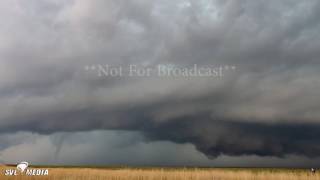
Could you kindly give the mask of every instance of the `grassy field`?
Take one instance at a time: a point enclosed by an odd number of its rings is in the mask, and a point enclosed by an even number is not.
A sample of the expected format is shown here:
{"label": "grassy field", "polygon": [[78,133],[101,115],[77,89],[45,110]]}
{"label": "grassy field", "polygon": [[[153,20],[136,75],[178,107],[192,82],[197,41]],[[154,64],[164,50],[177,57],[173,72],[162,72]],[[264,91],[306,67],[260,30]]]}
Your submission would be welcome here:
{"label": "grassy field", "polygon": [[105,180],[103,179],[110,180],[279,180],[320,180],[320,173],[311,174],[308,170],[298,169],[267,169],[255,168],[251,169],[245,168],[139,168],[79,168],[73,167],[69,168],[49,167],[49,176],[27,176],[23,175],[11,176],[4,176],[5,169],[11,169],[16,167],[0,166],[1,173],[0,178],[2,180],[15,180],[19,179],[34,180],[38,179],[51,180]]}

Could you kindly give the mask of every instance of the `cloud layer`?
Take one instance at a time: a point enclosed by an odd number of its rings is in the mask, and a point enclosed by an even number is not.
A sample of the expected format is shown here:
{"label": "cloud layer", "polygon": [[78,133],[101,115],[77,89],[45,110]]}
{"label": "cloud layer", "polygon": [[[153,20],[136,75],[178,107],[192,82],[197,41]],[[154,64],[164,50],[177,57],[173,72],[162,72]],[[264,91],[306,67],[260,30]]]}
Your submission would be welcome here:
{"label": "cloud layer", "polygon": [[[106,0],[55,1],[51,0],[22,2],[5,0],[0,2],[0,19],[3,23],[0,28],[0,131],[9,133],[24,131],[48,134],[59,132],[70,132],[100,130],[127,130],[140,132],[149,140],[163,140],[180,143],[190,143],[209,157],[224,155],[238,156],[243,155],[273,156],[282,157],[293,155],[316,157],[320,155],[319,139],[320,95],[319,51],[320,45],[319,33],[320,3],[315,0],[305,1],[277,0],[265,1],[228,0],[224,1],[192,0],[167,0],[161,1],[139,0],[134,2]],[[220,78],[123,78],[100,77],[84,70],[85,65],[106,64],[117,66],[125,66],[129,64],[152,66],[159,64],[172,64],[177,66],[190,67],[194,64],[201,66],[210,65],[217,66],[232,65],[237,67],[236,71],[226,74]]]}

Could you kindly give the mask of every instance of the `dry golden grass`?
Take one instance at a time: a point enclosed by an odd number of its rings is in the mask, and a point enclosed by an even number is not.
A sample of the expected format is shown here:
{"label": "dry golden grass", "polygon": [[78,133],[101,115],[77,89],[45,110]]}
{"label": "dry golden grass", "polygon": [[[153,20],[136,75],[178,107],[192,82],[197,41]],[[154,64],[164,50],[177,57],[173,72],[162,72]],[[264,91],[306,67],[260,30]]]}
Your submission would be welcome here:
{"label": "dry golden grass", "polygon": [[128,168],[113,169],[91,168],[49,168],[49,176],[27,176],[21,175],[8,177],[4,175],[4,169],[11,169],[15,167],[10,167],[0,166],[1,174],[0,179],[16,180],[20,179],[33,180],[39,179],[50,180],[320,180],[320,174],[317,173],[313,174],[306,170],[283,170],[261,169],[191,169],[189,168],[185,169],[155,168],[134,169]]}

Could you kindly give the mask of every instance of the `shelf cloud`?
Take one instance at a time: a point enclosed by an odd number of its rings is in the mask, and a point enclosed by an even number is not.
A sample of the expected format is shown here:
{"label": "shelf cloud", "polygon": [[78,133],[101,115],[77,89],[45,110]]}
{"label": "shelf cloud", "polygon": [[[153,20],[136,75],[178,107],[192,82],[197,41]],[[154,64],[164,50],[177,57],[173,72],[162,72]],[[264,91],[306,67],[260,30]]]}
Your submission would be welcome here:
{"label": "shelf cloud", "polygon": [[[319,65],[320,50],[320,41],[318,33],[320,29],[320,2],[316,0],[305,1],[277,0],[264,1],[232,0],[174,0],[152,1],[148,0],[128,1],[121,0],[33,1],[15,1],[5,0],[0,2],[0,39],[0,133],[13,133],[24,131],[42,134],[103,130],[125,130],[139,132],[149,141],[167,141],[193,144],[197,150],[212,158],[224,155],[233,156],[245,156],[249,155],[283,157],[291,155],[310,157],[320,157],[320,78]],[[118,77],[98,76],[97,72],[85,68],[100,64],[115,67],[125,67],[132,64],[143,67],[151,67],[162,65],[187,68],[212,66],[225,68],[223,75],[218,77]],[[235,67],[230,69],[224,67]]]}

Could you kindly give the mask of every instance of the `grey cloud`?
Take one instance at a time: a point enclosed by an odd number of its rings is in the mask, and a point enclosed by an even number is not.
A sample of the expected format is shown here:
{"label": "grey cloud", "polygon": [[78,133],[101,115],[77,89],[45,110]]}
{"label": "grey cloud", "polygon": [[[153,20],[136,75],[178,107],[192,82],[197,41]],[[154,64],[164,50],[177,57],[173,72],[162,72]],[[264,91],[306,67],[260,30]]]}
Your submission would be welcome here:
{"label": "grey cloud", "polygon": [[[85,1],[49,1],[27,3],[6,1],[1,1],[0,20],[6,23],[0,29],[0,37],[4,39],[0,44],[0,132],[30,131],[46,134],[64,131],[72,132],[104,129],[140,131],[148,139],[194,144],[197,149],[209,156],[215,157],[219,155],[251,155],[284,157],[291,154],[313,157],[319,156],[317,144],[320,140],[317,131],[319,124],[319,50],[319,12],[320,3],[316,1],[218,1],[196,0],[156,1]],[[194,64],[203,65],[235,65],[238,69],[220,78],[161,79],[155,78],[100,78],[84,71],[84,66],[94,64],[127,65],[131,63],[152,65],[168,63],[188,67]]]}
{"label": "grey cloud", "polygon": [[[145,142],[143,137],[139,132],[99,131],[93,131],[89,132],[67,133],[56,133],[49,135],[44,135],[25,133],[6,134],[5,137],[16,143],[5,148],[0,151],[0,163],[8,163],[13,164],[25,160],[34,165],[41,165],[45,164],[56,165],[106,165],[118,166],[129,165],[152,166],[156,165],[173,166],[198,166],[209,167],[207,166],[220,167],[240,166],[249,167],[255,166],[264,167],[300,167],[302,166],[315,167],[319,165],[319,158],[314,158],[310,159],[297,156],[290,156],[290,158],[285,159],[273,157],[243,156],[227,156],[223,155],[213,160],[208,159],[202,154],[197,151],[193,145],[189,144],[177,144],[167,141]],[[55,157],[55,152],[58,147],[55,142],[60,136],[65,136],[63,144],[58,155]],[[26,140],[25,136],[32,137]],[[4,135],[1,135],[1,139]]]}

